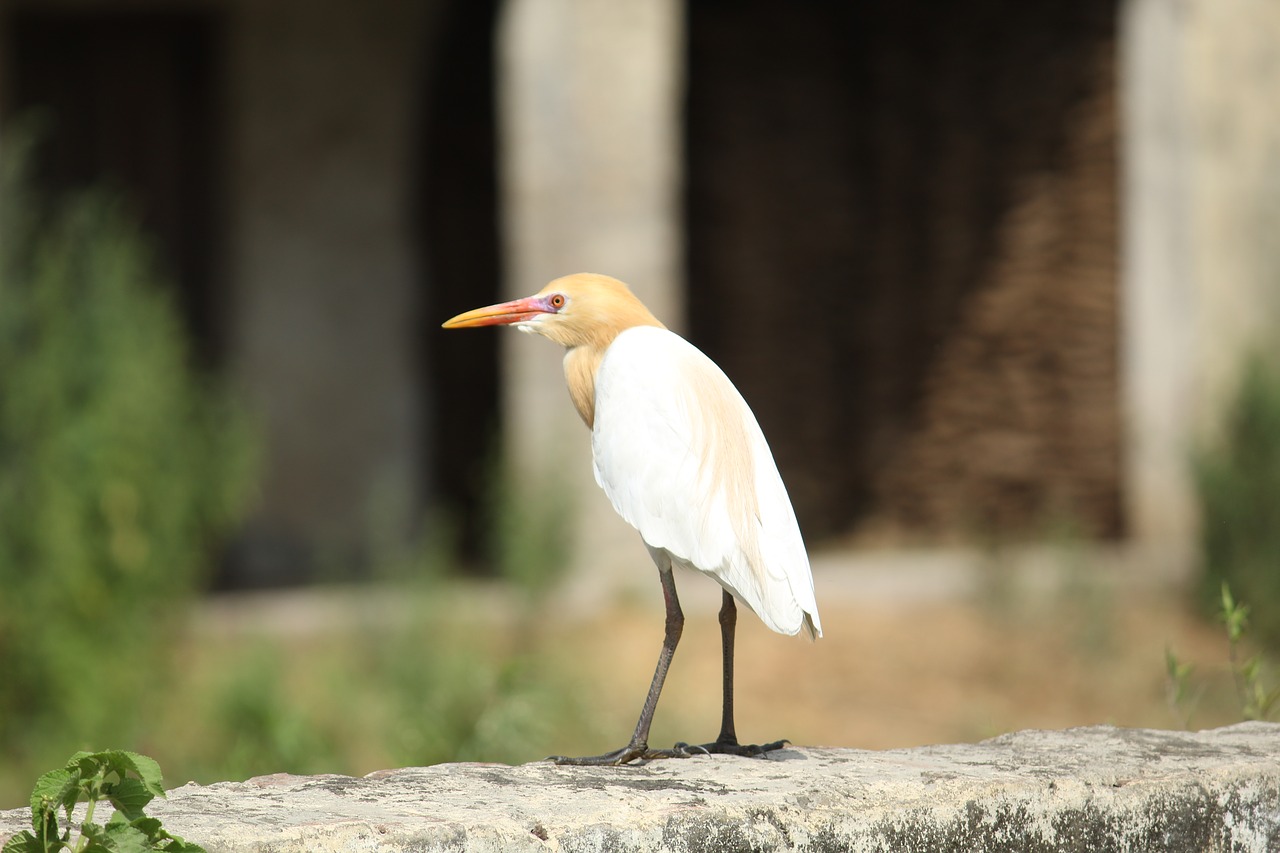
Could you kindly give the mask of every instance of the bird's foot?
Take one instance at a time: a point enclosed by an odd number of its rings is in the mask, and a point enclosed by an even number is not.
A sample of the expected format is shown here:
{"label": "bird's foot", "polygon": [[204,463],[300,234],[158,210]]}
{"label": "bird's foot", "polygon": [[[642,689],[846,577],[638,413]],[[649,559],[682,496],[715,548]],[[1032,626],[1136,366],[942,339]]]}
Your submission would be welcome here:
{"label": "bird's foot", "polygon": [[614,766],[623,765],[636,760],[650,760],[674,758],[687,758],[701,754],[707,754],[708,750],[702,747],[679,743],[669,749],[654,749],[643,743],[634,743],[620,749],[600,755],[579,757],[551,756],[547,759],[560,765],[583,766]]}
{"label": "bird's foot", "polygon": [[723,754],[747,757],[759,757],[782,748],[791,742],[783,739],[761,745],[755,744],[739,744],[736,739],[719,738],[717,741],[692,747],[685,744],[677,744],[677,746],[696,751],[700,751],[710,754]]}

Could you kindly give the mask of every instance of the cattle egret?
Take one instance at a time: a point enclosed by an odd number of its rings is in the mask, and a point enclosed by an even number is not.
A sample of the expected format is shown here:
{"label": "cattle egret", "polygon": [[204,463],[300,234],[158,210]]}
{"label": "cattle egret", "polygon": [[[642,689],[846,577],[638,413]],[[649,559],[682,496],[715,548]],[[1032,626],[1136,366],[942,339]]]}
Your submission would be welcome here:
{"label": "cattle egret", "polygon": [[[639,531],[658,569],[666,609],[665,638],[647,697],[630,743],[615,752],[579,758],[552,757],[561,764],[602,765],[712,753],[758,756],[783,746],[783,740],[761,745],[739,745],[733,718],[733,663],[737,597],[772,630],[792,636],[803,630],[814,639],[822,635],[808,558],[790,500],[756,418],[729,379],[705,354],[661,324],[621,281],[602,275],[578,274],[556,279],[534,296],[468,311],[442,324],[447,328],[510,325],[545,337],[565,347],[564,370],[571,400],[592,434],[594,476],[620,516]],[[653,714],[684,623],[671,567],[682,566],[708,575],[722,586],[723,701],[721,731],[715,742],[698,746],[679,743],[670,749],[652,749],[647,743]]]}

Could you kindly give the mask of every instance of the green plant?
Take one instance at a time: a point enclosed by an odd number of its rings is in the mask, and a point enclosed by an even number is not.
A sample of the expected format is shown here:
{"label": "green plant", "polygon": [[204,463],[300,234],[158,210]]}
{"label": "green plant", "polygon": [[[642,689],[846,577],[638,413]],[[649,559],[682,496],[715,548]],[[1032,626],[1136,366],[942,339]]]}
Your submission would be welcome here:
{"label": "green plant", "polygon": [[334,738],[314,716],[305,702],[290,698],[286,677],[286,668],[278,650],[260,642],[235,660],[226,682],[220,686],[209,709],[212,713],[202,745],[216,750],[216,778],[240,778],[282,772],[307,774],[329,771],[343,764],[342,758],[332,746]]}
{"label": "green plant", "polygon": [[1170,711],[1178,717],[1180,725],[1184,728],[1189,728],[1192,715],[1204,691],[1204,685],[1192,689],[1192,677],[1195,670],[1193,665],[1182,661],[1176,656],[1171,647],[1166,646],[1165,653],[1166,679],[1166,701]]}
{"label": "green plant", "polygon": [[571,551],[573,507],[569,489],[560,476],[566,466],[553,462],[540,467],[536,482],[499,458],[490,467],[486,497],[486,513],[492,535],[488,543],[489,555],[501,577],[513,583],[535,602],[545,596],[563,576]]}
{"label": "green plant", "polygon": [[1221,614],[1228,636],[1230,668],[1243,716],[1250,720],[1267,720],[1280,706],[1280,685],[1268,688],[1267,679],[1268,667],[1261,652],[1242,659],[1242,642],[1249,620],[1249,606],[1235,601],[1228,584],[1224,582],[1221,587]]}
{"label": "green plant", "polygon": [[[104,853],[120,851],[166,851],[170,853],[203,853],[204,848],[173,835],[164,829],[160,821],[145,814],[143,810],[157,796],[165,797],[159,765],[149,757],[126,751],[112,750],[93,753],[77,751],[62,768],[45,773],[38,779],[31,796],[32,828],[13,837],[4,845],[2,853],[54,853],[65,850],[81,853]],[[101,802],[108,803],[116,810],[104,825],[94,822],[96,807]],[[73,814],[76,803],[87,802],[84,819],[76,825]],[[78,831],[73,841],[73,828]]]}
{"label": "green plant", "polygon": [[141,712],[164,691],[171,635],[213,555],[213,548],[245,508],[253,466],[252,442],[246,421],[226,395],[191,368],[182,328],[148,241],[120,199],[91,190],[56,199],[42,198],[24,178],[7,137],[0,190],[0,486],[0,747],[8,773],[28,773],[85,742],[134,742],[148,716]]}
{"label": "green plant", "polygon": [[1280,535],[1280,524],[1276,524],[1276,508],[1280,506],[1280,399],[1280,368],[1273,353],[1255,353],[1246,361],[1238,389],[1228,409],[1217,440],[1196,457],[1195,476],[1202,523],[1202,599],[1209,609],[1217,606],[1220,587],[1225,582],[1257,610],[1251,627],[1256,641],[1273,650],[1280,649]]}
{"label": "green plant", "polygon": [[587,717],[564,673],[546,660],[548,650],[533,627],[527,587],[492,599],[484,618],[492,624],[478,624],[457,610],[460,590],[427,573],[413,582],[403,582],[396,588],[401,618],[365,631],[352,647],[360,653],[358,690],[380,697],[378,719],[369,729],[380,733],[387,756],[392,763],[424,765],[453,761],[525,761],[542,757],[553,734],[587,728]]}
{"label": "green plant", "polygon": [[[1240,715],[1247,720],[1270,720],[1280,712],[1280,684],[1274,682],[1274,668],[1261,651],[1244,658],[1244,642],[1249,624],[1250,607],[1236,600],[1228,584],[1223,582],[1219,592],[1219,617],[1224,626],[1228,645],[1228,667]],[[1192,687],[1195,670],[1191,664],[1181,661],[1170,648],[1165,648],[1166,694],[1170,709],[1178,715],[1184,727],[1188,726],[1195,707],[1206,692],[1207,684]]]}

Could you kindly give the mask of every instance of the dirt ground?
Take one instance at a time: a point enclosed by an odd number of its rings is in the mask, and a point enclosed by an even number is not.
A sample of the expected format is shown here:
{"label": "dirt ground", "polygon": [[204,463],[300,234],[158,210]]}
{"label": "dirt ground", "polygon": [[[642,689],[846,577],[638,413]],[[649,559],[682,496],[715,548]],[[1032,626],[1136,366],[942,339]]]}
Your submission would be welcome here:
{"label": "dirt ground", "polygon": [[[1184,590],[1167,580],[1131,582],[1132,568],[1086,559],[1100,583],[1073,575],[1026,585],[1021,565],[1000,576],[954,570],[953,559],[871,557],[859,564],[871,570],[816,572],[824,637],[816,642],[774,634],[740,606],[737,651],[737,730],[742,741],[763,742],[785,738],[796,744],[879,749],[979,740],[1020,729],[1097,725],[1205,729],[1240,721],[1223,628],[1194,611]],[[662,639],[663,614],[657,579],[588,607],[557,594],[529,607],[510,586],[461,587],[441,603],[471,643],[484,642],[498,661],[529,650],[545,660],[586,720],[503,760],[531,760],[549,754],[589,754],[619,747],[629,738],[648,687]],[[314,659],[324,659],[313,633],[346,624],[395,625],[418,618],[412,610],[395,616],[402,599],[394,592],[334,590],[231,598],[204,607],[198,648],[226,656],[227,637],[251,638],[267,628]],[[685,627],[650,735],[652,746],[713,740],[719,728],[720,692],[719,588],[704,577],[685,572],[676,577],[686,615]],[[1193,667],[1183,702],[1170,703],[1165,651]],[[373,750],[345,772],[368,772],[400,759]],[[525,623],[531,634],[512,630]]]}
{"label": "dirt ground", "polygon": [[[1023,603],[1009,600],[887,601],[862,605],[846,599],[821,604],[825,636],[817,642],[775,635],[744,610],[739,619],[737,666],[737,727],[741,739],[759,742],[785,737],[796,743],[879,749],[982,739],[1013,730],[1102,724],[1166,728],[1207,728],[1240,721],[1227,666],[1227,648],[1221,629],[1193,613],[1183,593],[1134,591],[1119,597],[1088,590],[1066,590]],[[618,747],[630,736],[662,641],[661,607],[635,603],[563,629],[552,644],[582,673],[602,727],[611,731],[592,749]],[[714,611],[690,612],[649,740],[656,746],[678,741],[699,742],[715,738],[720,714],[720,639]],[[1169,702],[1165,662],[1166,648],[1193,666],[1191,701],[1177,708]]]}

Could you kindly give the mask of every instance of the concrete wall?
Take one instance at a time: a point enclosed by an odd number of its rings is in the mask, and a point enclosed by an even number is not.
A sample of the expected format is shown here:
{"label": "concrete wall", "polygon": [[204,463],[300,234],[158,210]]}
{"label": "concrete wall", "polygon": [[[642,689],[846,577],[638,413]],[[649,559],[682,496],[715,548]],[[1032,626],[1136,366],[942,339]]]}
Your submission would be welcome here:
{"label": "concrete wall", "polygon": [[212,11],[221,30],[219,159],[227,182],[216,199],[226,227],[221,289],[215,296],[227,334],[223,344],[226,372],[247,395],[265,432],[265,474],[258,514],[250,527],[240,576],[257,575],[251,582],[301,574],[309,563],[344,563],[357,556],[372,522],[403,530],[414,518],[424,473],[423,382],[418,344],[421,281],[410,218],[424,56],[439,4],[414,0],[375,0],[355,4],[332,0],[226,0],[222,2],[73,0],[34,3],[0,0],[0,7],[123,12],[199,9]]}
{"label": "concrete wall", "polygon": [[[829,748],[787,748],[760,759],[708,756],[621,768],[563,767],[540,761],[516,767],[470,763],[385,771],[365,777],[273,775],[238,783],[181,787],[146,808],[169,830],[211,851],[496,851],[695,851],[707,853],[742,851],[1085,851],[1222,851],[1268,853],[1280,848],[1280,725],[1254,723],[1198,733],[1092,728],[1006,735],[988,742],[879,752]],[[28,809],[0,812],[0,840],[29,826]]]}

